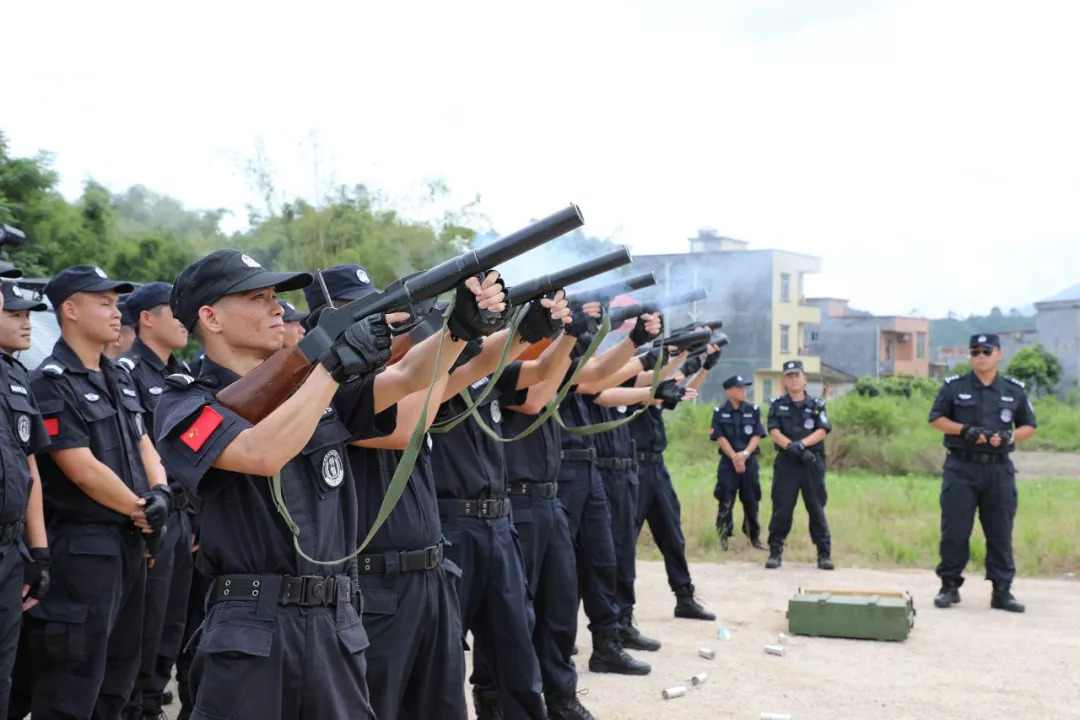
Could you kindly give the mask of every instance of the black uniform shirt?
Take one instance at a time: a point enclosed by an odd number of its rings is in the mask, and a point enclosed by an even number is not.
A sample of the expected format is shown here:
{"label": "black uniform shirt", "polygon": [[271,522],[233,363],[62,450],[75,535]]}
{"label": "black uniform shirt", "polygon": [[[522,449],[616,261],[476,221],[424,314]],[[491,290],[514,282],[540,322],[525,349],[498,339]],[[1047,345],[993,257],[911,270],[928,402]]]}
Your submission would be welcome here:
{"label": "black uniform shirt", "polygon": [[[96,459],[106,465],[138,496],[148,491],[148,483],[140,449],[140,439],[146,432],[141,401],[130,375],[102,354],[99,373],[88,370],[67,343],[62,338],[54,346],[53,351],[31,375],[31,386],[50,441],[49,452],[87,446]],[[38,461],[47,515],[71,522],[131,523],[130,518],[105,507],[90,498],[62,472],[48,454],[42,454]]]}
{"label": "black uniform shirt", "polygon": [[[737,408],[729,401],[722,406],[714,408],[710,433],[710,438],[714,443],[721,437],[726,438],[736,452],[744,451],[753,436],[765,437],[766,433],[761,421],[760,407],[744,402]],[[754,451],[751,455],[758,455],[760,451],[760,444]],[[718,453],[723,454],[718,447]]]}
{"label": "black uniform shirt", "polygon": [[[576,386],[572,386],[557,411],[564,424],[568,427],[583,427],[593,424],[586,396],[575,392]],[[559,436],[562,450],[575,450],[595,448],[595,435],[577,435],[561,431],[560,427]],[[563,379],[563,384],[568,380],[580,363],[580,358],[575,358],[572,362]]]}
{"label": "black uniform shirt", "polygon": [[[791,441],[802,440],[818,429],[823,429],[827,432],[831,431],[831,425],[828,420],[824,400],[808,395],[800,402],[793,401],[789,393],[771,400],[767,421],[769,430],[777,429]],[[824,454],[824,441],[807,448],[818,454]]]}
{"label": "black uniform shirt", "polygon": [[[984,385],[971,370],[964,375],[947,378],[934,401],[929,416],[931,422],[942,417],[961,423],[982,427],[989,433],[1025,426],[1037,426],[1034,412],[1021,381],[999,374],[990,385]],[[969,442],[959,435],[944,435],[945,448],[992,454],[1006,453],[1014,449],[1014,445],[994,447],[987,443],[977,445]]]}
{"label": "black uniform shirt", "polygon": [[[136,337],[129,351],[116,361],[120,366],[127,370],[134,380],[143,405],[146,411],[144,415],[144,424],[149,429],[154,428],[153,415],[160,398],[166,387],[165,379],[171,375],[188,373],[189,369],[186,364],[171,355],[167,363],[163,363],[156,353],[143,343],[140,339]],[[179,484],[170,475],[169,480],[170,486],[177,490]]]}
{"label": "black uniform shirt", "polygon": [[[473,418],[468,418],[446,433],[432,434],[432,459],[438,498],[480,499],[505,497],[507,473],[503,445],[487,436],[479,427]],[[478,416],[493,430],[501,436],[502,406],[524,403],[526,392],[515,390],[520,372],[520,364],[514,363],[506,366],[498,381],[478,408]],[[457,396],[440,405],[436,419],[436,423],[456,417],[466,410],[464,401]],[[474,400],[483,392],[489,382],[486,377],[470,386],[468,391]]]}
{"label": "black uniform shirt", "polygon": [[667,439],[663,416],[663,408],[658,405],[649,405],[646,410],[628,424],[637,452],[656,453],[663,453],[667,446]]}
{"label": "black uniform shirt", "polygon": [[3,397],[3,410],[0,414],[0,457],[2,461],[2,478],[0,482],[0,525],[23,520],[27,508],[32,481],[27,455],[43,452],[48,446],[48,436],[32,393],[27,370],[15,359],[5,353],[0,353],[0,393]]}
{"label": "black uniform shirt", "polygon": [[[508,480],[544,483],[557,482],[561,463],[561,451],[562,445],[560,428],[553,418],[549,418],[529,435],[516,442],[506,443],[504,447],[506,459]],[[507,437],[516,437],[534,423],[538,415],[529,415],[510,410],[503,413],[503,431]]]}
{"label": "black uniform shirt", "polygon": [[[633,454],[633,443],[629,423],[624,423],[614,429],[594,434],[598,457],[607,458],[631,458]],[[595,424],[616,420],[624,419],[630,412],[628,406],[606,407],[595,404],[595,395],[585,396],[590,414],[591,422]]]}
{"label": "black uniform shirt", "polygon": [[[294,551],[292,535],[274,504],[269,478],[217,469],[211,466],[229,444],[252,424],[215,401],[214,393],[238,379],[239,375],[206,357],[198,382],[187,376],[171,376],[157,407],[155,430],[158,450],[168,474],[178,480],[195,500],[201,519],[198,569],[208,576],[223,574],[254,574],[323,575],[343,572],[345,566],[313,565]],[[350,438],[372,437],[392,433],[396,423],[396,408],[375,415],[372,378],[363,378],[342,388],[326,410],[301,453],[281,468],[280,479],[285,504],[300,533],[298,542],[305,553],[318,560],[340,559],[356,547],[358,513],[357,494],[345,447]]]}
{"label": "black uniform shirt", "polygon": [[[436,544],[441,538],[441,524],[431,463],[431,436],[427,435],[423,443],[409,480],[398,502],[365,551],[373,553],[397,550],[403,551],[416,550]],[[348,453],[359,496],[360,521],[358,529],[357,546],[364,539],[374,523],[380,506],[402,455],[402,451],[349,446]]]}

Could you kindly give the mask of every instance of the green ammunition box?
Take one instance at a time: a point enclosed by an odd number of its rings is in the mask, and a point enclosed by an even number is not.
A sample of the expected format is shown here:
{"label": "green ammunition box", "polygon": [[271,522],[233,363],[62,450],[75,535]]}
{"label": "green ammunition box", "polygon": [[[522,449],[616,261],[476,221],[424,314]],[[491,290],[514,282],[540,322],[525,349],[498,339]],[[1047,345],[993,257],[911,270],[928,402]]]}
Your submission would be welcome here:
{"label": "green ammunition box", "polygon": [[916,612],[911,596],[906,593],[883,591],[819,590],[800,590],[790,600],[787,614],[790,633],[809,636],[896,641],[904,641],[913,627]]}

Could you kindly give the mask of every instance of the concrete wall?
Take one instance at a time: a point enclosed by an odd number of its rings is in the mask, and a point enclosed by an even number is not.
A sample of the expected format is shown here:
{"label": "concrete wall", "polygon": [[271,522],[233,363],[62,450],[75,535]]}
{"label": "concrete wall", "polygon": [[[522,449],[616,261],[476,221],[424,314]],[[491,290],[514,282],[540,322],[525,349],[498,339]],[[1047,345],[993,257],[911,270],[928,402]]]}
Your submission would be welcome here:
{"label": "concrete wall", "polygon": [[856,377],[867,375],[874,376],[876,332],[875,325],[856,318],[834,317],[824,317],[820,325],[807,327],[807,337],[809,341],[811,331],[817,333],[817,340],[808,342],[810,352],[820,356],[822,362]]}
{"label": "concrete wall", "polygon": [[1036,304],[1036,325],[1039,342],[1057,356],[1062,368],[1062,378],[1057,387],[1058,394],[1064,396],[1072,389],[1077,387],[1080,376],[1080,301],[1068,301],[1060,303]]}

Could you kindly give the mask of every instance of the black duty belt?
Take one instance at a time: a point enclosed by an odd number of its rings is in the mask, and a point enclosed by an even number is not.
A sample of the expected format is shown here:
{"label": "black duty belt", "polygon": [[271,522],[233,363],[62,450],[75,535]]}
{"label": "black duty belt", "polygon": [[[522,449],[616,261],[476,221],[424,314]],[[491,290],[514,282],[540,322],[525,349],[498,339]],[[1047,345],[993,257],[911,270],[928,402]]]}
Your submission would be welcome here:
{"label": "black duty belt", "polygon": [[611,470],[627,470],[632,468],[635,461],[631,458],[597,458],[595,462],[599,468]]}
{"label": "black duty belt", "polygon": [[184,490],[178,489],[172,491],[172,502],[173,510],[178,511],[184,511],[191,505],[190,498]]}
{"label": "black duty belt", "polygon": [[[281,576],[281,587],[278,602],[283,605],[318,606],[328,606],[337,604],[339,587],[345,587],[344,600],[348,602],[351,597],[351,586],[347,576]],[[235,600],[250,600],[258,598],[268,576],[252,575],[223,575],[215,578],[212,589],[211,603]]]}
{"label": "black duty belt", "polygon": [[635,456],[637,463],[656,464],[663,462],[663,453],[637,452]]}
{"label": "black duty belt", "polygon": [[950,449],[949,454],[953,456],[966,461],[987,464],[1001,464],[1009,461],[1009,455],[1006,453],[983,453],[960,450]]}
{"label": "black duty belt", "polygon": [[7,545],[15,543],[21,537],[23,530],[23,521],[15,521],[13,522],[0,525],[0,545]]}
{"label": "black duty belt", "polygon": [[597,453],[595,448],[590,448],[586,449],[570,449],[561,451],[561,459],[571,461],[585,461],[594,462],[597,458]]}
{"label": "black duty belt", "polygon": [[524,481],[516,481],[508,483],[508,492],[512,495],[517,495],[526,496],[543,499],[552,499],[558,496],[558,484],[554,482],[544,483]]}
{"label": "black duty belt", "polygon": [[439,501],[440,511],[444,514],[492,519],[503,518],[511,513],[511,504],[508,498],[501,499],[471,499],[467,500],[449,499]]}
{"label": "black duty belt", "polygon": [[397,572],[401,573],[431,570],[440,566],[443,560],[443,543],[438,543],[423,549],[412,551],[388,552],[371,555],[362,555],[357,558],[359,574],[384,574],[389,566],[392,571],[396,560]]}

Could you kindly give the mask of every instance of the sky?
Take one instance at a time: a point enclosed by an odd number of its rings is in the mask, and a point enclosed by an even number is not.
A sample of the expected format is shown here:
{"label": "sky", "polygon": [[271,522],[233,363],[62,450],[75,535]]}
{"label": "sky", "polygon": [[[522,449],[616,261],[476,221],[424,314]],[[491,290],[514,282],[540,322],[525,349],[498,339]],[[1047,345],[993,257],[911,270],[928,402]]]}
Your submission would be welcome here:
{"label": "sky", "polygon": [[136,182],[178,198],[190,208],[226,207],[235,213],[229,229],[244,225],[246,203],[260,204],[241,166],[262,145],[282,194],[312,197],[338,184],[364,183],[398,197],[416,196],[431,177],[445,180],[457,205],[476,197],[495,230],[508,232],[574,202],[581,207],[589,234],[612,237],[639,254],[686,251],[700,226],[750,242],[750,248],[780,248],[822,257],[822,273],[807,280],[806,294],[848,298],[857,307],[884,314],[967,314],[1027,305],[1080,281],[1080,94],[1076,92],[1080,53],[1080,4],[1073,1],[917,0],[599,0],[530,4],[500,1],[248,3],[15,3],[5,8],[5,66],[0,124],[17,154],[52,151],[65,195],[74,197],[89,176],[118,191]]}

